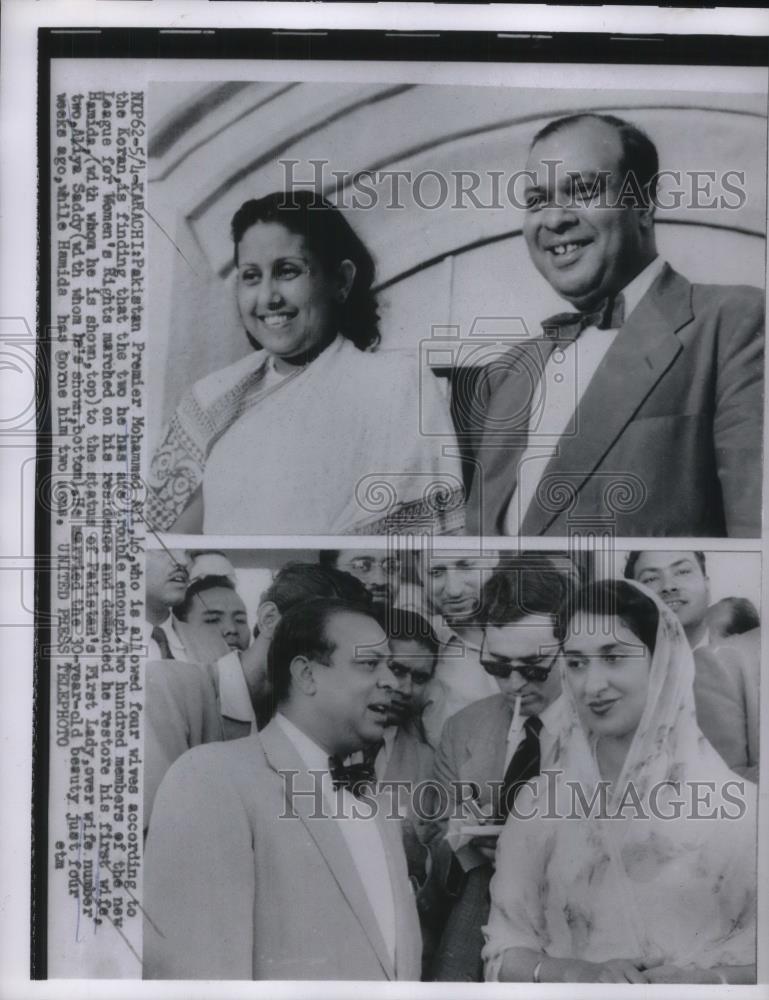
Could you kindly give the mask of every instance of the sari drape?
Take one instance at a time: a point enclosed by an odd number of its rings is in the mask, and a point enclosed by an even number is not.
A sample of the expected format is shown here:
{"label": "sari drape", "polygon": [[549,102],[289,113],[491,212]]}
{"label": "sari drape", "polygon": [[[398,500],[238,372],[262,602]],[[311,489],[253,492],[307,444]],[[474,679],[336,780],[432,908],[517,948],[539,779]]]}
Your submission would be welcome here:
{"label": "sari drape", "polygon": [[375,534],[393,531],[461,532],[464,522],[461,469],[447,403],[430,371],[421,372],[416,357],[384,352],[362,352],[341,335],[312,362],[280,380],[265,352],[258,352],[196,383],[180,403],[151,462],[146,510],[148,523],[156,530],[169,530],[198,488],[203,487],[204,532],[227,534]]}

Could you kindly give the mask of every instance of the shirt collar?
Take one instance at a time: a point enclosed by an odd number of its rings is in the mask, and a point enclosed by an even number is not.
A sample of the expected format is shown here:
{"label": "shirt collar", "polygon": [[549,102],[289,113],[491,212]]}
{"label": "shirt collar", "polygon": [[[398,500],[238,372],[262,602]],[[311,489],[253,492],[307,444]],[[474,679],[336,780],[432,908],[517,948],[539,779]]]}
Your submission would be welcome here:
{"label": "shirt collar", "polygon": [[[561,709],[562,697],[560,696],[551,702],[547,707],[539,716],[542,723],[543,730],[550,735],[554,735],[558,728],[558,723]],[[515,719],[512,720],[507,735],[507,741],[518,743],[521,739],[525,722],[528,717],[521,714],[518,718],[517,722],[514,726]]]}
{"label": "shirt collar", "polygon": [[622,291],[625,302],[625,314],[626,320],[650,288],[665,266],[665,260],[657,255],[639,274],[634,277]]}
{"label": "shirt collar", "polygon": [[183,659],[186,655],[186,650],[173,625],[173,619],[170,613],[166,618],[159,626],[165,634],[171,651],[176,654],[174,658]]}
{"label": "shirt collar", "polygon": [[[666,265],[666,261],[658,255],[621,290],[625,302],[624,315],[626,321]],[[574,303],[568,303],[573,307]]]}
{"label": "shirt collar", "polygon": [[281,712],[277,712],[275,716],[276,721],[295,748],[308,770],[329,772],[329,754],[285,716]]}
{"label": "shirt collar", "polygon": [[237,721],[250,723],[253,729],[256,724],[255,716],[238,651],[234,650],[217,660],[217,667],[219,687],[220,711],[222,715]]}
{"label": "shirt collar", "polygon": [[701,639],[692,647],[692,651],[711,645],[711,638],[709,628],[706,627]]}
{"label": "shirt collar", "polygon": [[454,630],[441,615],[434,615],[431,620],[432,627],[442,647],[448,646],[452,642],[458,643],[467,648],[480,653],[481,646],[471,642]]}

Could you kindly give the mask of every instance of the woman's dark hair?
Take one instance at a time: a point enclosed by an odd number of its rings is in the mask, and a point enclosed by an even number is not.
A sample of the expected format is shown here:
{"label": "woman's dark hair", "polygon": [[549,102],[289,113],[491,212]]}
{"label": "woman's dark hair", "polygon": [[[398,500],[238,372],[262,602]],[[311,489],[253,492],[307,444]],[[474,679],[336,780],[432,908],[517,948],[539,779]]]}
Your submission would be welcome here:
{"label": "woman's dark hair", "polygon": [[580,612],[602,616],[616,616],[646,646],[650,654],[654,653],[659,622],[659,610],[654,600],[626,580],[599,580],[581,588],[566,600],[558,617],[557,637],[563,642],[570,622],[576,614]]}
{"label": "woman's dark hair", "polygon": [[[376,272],[373,258],[342,213],[316,192],[305,190],[274,192],[263,197],[245,202],[232,217],[231,230],[234,247],[234,264],[238,266],[238,249],[245,232],[256,223],[277,223],[304,239],[309,250],[317,257],[327,274],[333,274],[342,260],[349,259],[355,264],[356,270],[354,281],[346,300],[338,304],[336,320],[339,332],[361,350],[374,349],[380,342],[379,319],[375,295],[372,289]],[[248,334],[252,346],[259,346],[253,337]]]}

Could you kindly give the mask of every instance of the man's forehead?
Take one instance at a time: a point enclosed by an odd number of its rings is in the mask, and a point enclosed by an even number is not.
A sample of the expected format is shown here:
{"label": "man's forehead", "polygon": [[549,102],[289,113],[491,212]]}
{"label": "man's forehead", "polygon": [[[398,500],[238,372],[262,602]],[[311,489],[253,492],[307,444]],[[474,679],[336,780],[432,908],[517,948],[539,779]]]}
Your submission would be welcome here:
{"label": "man's forehead", "polygon": [[195,595],[198,602],[207,610],[226,610],[234,607],[238,610],[245,610],[245,604],[236,592],[223,587],[218,587],[209,589]]}
{"label": "man's forehead", "polygon": [[384,550],[340,550],[339,562],[350,562],[357,559],[363,559],[375,561],[386,558],[388,553]]}
{"label": "man's forehead", "polygon": [[583,173],[586,177],[590,172],[612,171],[618,168],[623,156],[622,142],[619,133],[607,123],[591,119],[587,119],[564,127],[534,143],[529,152],[527,168],[541,175],[547,170],[544,161],[556,161],[556,168],[549,167],[549,175],[555,170],[555,175],[559,180],[566,179],[570,172]]}
{"label": "man's forehead", "polygon": [[635,568],[636,575],[642,572],[664,569],[677,564],[699,566],[696,554],[692,551],[642,551],[639,556]]}
{"label": "man's forehead", "polygon": [[488,625],[485,630],[484,641],[488,652],[500,656],[521,657],[539,655],[555,644],[552,619],[544,615],[531,615],[517,621],[506,624]]}
{"label": "man's forehead", "polygon": [[434,655],[431,649],[426,643],[414,638],[389,638],[390,651],[396,656],[409,659],[414,658],[418,659],[425,658],[432,660]]}
{"label": "man's forehead", "polygon": [[479,569],[490,569],[494,568],[496,560],[488,555],[481,555],[474,553],[447,555],[436,553],[426,556],[422,556],[422,565],[429,570],[458,568]]}

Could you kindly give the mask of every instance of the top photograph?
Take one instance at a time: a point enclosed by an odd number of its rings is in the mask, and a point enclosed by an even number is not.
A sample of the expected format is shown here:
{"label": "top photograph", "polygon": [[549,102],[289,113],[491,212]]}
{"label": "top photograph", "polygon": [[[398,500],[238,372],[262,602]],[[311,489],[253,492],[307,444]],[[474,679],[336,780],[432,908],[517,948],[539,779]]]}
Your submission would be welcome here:
{"label": "top photograph", "polygon": [[149,398],[145,518],[151,531],[189,535],[369,535],[570,536],[586,532],[627,536],[759,537],[761,528],[766,203],[767,93],[632,89],[632,67],[617,72],[629,86],[615,90],[371,82],[229,81],[153,84],[148,92],[149,329]]}

